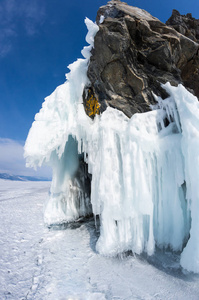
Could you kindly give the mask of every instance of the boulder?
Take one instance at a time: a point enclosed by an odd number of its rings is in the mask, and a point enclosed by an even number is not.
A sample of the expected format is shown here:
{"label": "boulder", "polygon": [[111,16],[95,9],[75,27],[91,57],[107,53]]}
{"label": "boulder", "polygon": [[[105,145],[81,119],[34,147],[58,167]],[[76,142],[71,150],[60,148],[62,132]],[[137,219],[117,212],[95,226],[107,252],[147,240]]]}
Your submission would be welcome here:
{"label": "boulder", "polygon": [[106,5],[101,7],[98,11],[96,19],[99,29],[95,37],[94,46],[87,73],[90,83],[85,89],[83,95],[84,103],[86,109],[87,101],[84,95],[88,95],[88,91],[92,91],[93,95],[100,107],[100,112],[102,112],[109,106],[116,108],[122,111],[129,117],[138,112],[145,112],[151,109],[149,106],[155,104],[154,94],[161,96],[164,100],[168,95],[160,85],[169,81],[172,85],[176,86],[180,83],[182,83],[199,97],[199,90],[193,83],[198,75],[197,68],[199,59],[198,52],[199,47],[198,40],[185,35],[183,27],[178,31],[174,28],[163,23],[144,10],[130,6],[124,2],[116,1],[110,1]]}

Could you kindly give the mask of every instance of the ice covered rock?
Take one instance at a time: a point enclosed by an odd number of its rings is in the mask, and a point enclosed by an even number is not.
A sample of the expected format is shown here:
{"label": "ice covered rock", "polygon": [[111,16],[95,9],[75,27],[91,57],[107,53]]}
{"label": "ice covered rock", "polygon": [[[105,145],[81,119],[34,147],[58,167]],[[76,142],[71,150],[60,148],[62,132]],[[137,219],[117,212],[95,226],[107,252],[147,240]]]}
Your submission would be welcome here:
{"label": "ice covered rock", "polygon": [[[112,256],[130,250],[138,254],[145,252],[149,255],[154,254],[156,246],[182,252],[181,265],[189,271],[199,272],[199,242],[198,235],[199,195],[198,183],[199,179],[199,100],[182,85],[172,86],[169,82],[162,85],[155,79],[155,73],[160,81],[168,80],[176,84],[181,81],[173,63],[170,71],[157,65],[153,71],[148,57],[144,62],[137,63],[135,54],[144,52],[143,44],[138,44],[140,48],[133,54],[130,63],[130,75],[125,77],[127,65],[122,72],[121,58],[112,62],[110,70],[103,71],[99,68],[108,66],[107,57],[111,59],[109,46],[104,48],[102,31],[107,33],[116,50],[117,46],[129,58],[124,28],[131,23],[136,43],[137,29],[155,31],[154,49],[145,54],[149,57],[155,50],[158,58],[157,41],[161,42],[160,49],[168,46],[167,38],[173,31],[174,39],[181,43],[182,36],[169,28],[169,35],[166,26],[146,12],[135,8],[128,10],[126,4],[112,0],[106,7],[101,9],[99,26],[86,19],[86,24],[88,28],[87,41],[90,45],[84,48],[82,52],[85,58],[78,60],[69,66],[70,70],[65,83],[57,88],[44,102],[32,125],[25,146],[25,155],[28,166],[33,167],[47,163],[53,167],[53,177],[49,200],[46,207],[44,219],[47,225],[69,222],[92,213],[100,218],[100,236],[96,246],[101,254]],[[125,96],[129,90],[124,87],[128,76],[128,85],[133,84],[138,95]],[[102,37],[100,61],[94,58],[98,52],[96,41]],[[187,44],[195,50],[199,45],[186,38]],[[113,29],[121,31],[120,35],[121,43],[117,43],[118,35]],[[105,96],[111,88],[111,99],[107,100]],[[104,108],[104,112],[98,115],[99,106]],[[106,81],[102,81],[102,74],[107,74]],[[177,47],[176,53],[183,50]],[[145,90],[147,97],[142,98]],[[179,54],[172,54],[173,59]],[[100,85],[95,85],[95,78]],[[150,33],[147,38],[151,39]],[[154,103],[153,107],[148,105]]]}

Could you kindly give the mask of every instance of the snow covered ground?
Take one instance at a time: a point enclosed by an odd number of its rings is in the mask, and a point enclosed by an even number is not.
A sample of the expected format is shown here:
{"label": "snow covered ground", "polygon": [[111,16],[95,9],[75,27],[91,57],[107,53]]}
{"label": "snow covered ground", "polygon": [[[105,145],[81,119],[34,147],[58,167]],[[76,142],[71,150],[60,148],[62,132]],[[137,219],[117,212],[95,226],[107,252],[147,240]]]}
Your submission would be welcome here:
{"label": "snow covered ground", "polygon": [[0,300],[9,299],[66,300],[89,300],[153,299],[192,299],[199,299],[199,276],[183,272],[179,264],[179,255],[166,252],[156,251],[156,255],[149,259],[143,256],[135,257],[131,255],[121,258],[109,258],[100,256],[95,250],[97,235],[93,220],[89,219],[85,222],[73,224],[61,230],[59,228],[49,229],[44,226],[43,219],[43,207],[48,196],[49,182],[20,182],[0,180]]}

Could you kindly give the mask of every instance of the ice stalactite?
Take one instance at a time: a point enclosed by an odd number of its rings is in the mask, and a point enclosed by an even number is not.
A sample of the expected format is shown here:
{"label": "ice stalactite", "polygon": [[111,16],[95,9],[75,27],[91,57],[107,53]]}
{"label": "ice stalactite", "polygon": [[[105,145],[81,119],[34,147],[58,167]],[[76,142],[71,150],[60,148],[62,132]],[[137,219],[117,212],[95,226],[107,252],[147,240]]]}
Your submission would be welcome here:
{"label": "ice stalactite", "polygon": [[44,221],[48,224],[61,224],[65,222],[73,221],[81,216],[85,216],[92,212],[90,200],[90,193],[89,188],[90,184],[90,180],[88,176],[87,170],[85,170],[86,166],[81,160],[81,155],[78,155],[77,141],[70,135],[67,142],[63,153],[60,159],[55,153],[52,154],[51,161],[52,166],[53,170],[53,177],[50,192],[50,198],[47,204],[45,211],[45,217]]}
{"label": "ice stalactite", "polygon": [[[194,272],[199,273],[199,236],[198,232],[199,228],[199,189],[198,185],[199,177],[199,103],[196,98],[191,94],[182,86],[180,86],[175,96],[175,100],[180,117],[181,124],[182,130],[182,135],[181,144],[184,161],[185,178],[187,191],[186,196],[188,203],[187,207],[190,212],[191,223],[190,236],[189,240],[186,246],[183,251],[181,258],[181,265],[186,269]],[[174,88],[170,87],[168,90],[169,92],[174,91]]]}
{"label": "ice stalactite", "polygon": [[174,120],[168,127],[160,127],[164,122],[163,116],[168,118],[165,110],[161,108],[149,113],[136,114],[129,120],[120,112],[109,107],[93,125],[97,127],[95,138],[90,136],[88,148],[83,149],[88,155],[88,165],[92,174],[91,199],[94,214],[101,215],[101,234],[97,244],[98,252],[108,255],[114,255],[129,250],[138,253],[145,251],[150,255],[154,253],[155,242],[160,247],[170,247],[174,250],[182,250],[183,244],[188,235],[190,223],[188,219],[187,206],[185,195],[185,184],[183,160],[180,142],[182,134],[178,132],[178,128]]}
{"label": "ice stalactite", "polygon": [[[155,253],[155,245],[161,248],[169,247],[175,251],[182,251],[181,265],[190,271],[199,272],[199,240],[198,236],[199,194],[198,184],[199,178],[199,101],[182,86],[172,87],[169,83],[163,86],[171,97],[164,100],[156,96],[157,106],[150,112],[136,114],[130,119],[118,110],[108,107],[105,112],[91,120],[85,113],[83,105],[82,95],[84,87],[89,84],[86,74],[91,50],[98,26],[87,19],[86,23],[89,30],[87,37],[90,46],[83,49],[84,59],[79,60],[70,66],[71,71],[67,76],[67,82],[57,88],[51,96],[47,97],[30,130],[25,147],[25,156],[27,160],[27,165],[33,167],[46,163],[50,164],[53,169],[53,176],[50,197],[45,214],[45,220],[47,224],[54,224],[72,221],[91,212],[100,216],[100,235],[96,248],[102,254],[110,256],[129,250],[139,254],[145,251],[149,256]],[[89,168],[81,172],[86,164]],[[187,241],[187,246],[182,250]]]}

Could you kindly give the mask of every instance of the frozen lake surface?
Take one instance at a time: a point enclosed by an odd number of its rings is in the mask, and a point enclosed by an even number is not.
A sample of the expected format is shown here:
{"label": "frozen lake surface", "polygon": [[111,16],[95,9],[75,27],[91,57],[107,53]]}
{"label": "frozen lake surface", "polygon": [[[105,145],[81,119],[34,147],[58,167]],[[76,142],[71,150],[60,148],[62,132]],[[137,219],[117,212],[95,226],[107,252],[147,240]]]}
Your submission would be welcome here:
{"label": "frozen lake surface", "polygon": [[80,223],[76,223],[62,230],[58,228],[50,229],[45,227],[43,221],[43,207],[48,196],[50,182],[20,182],[0,180],[0,300],[9,299],[64,300],[100,300],[165,299],[180,299],[199,299],[199,276],[183,271],[179,265],[179,255],[166,252],[156,251],[156,256],[149,258],[130,255],[122,258],[108,258],[100,256],[95,250],[97,235],[93,219]]}

